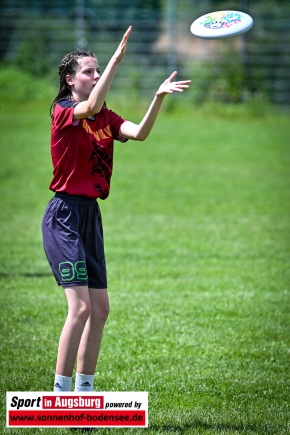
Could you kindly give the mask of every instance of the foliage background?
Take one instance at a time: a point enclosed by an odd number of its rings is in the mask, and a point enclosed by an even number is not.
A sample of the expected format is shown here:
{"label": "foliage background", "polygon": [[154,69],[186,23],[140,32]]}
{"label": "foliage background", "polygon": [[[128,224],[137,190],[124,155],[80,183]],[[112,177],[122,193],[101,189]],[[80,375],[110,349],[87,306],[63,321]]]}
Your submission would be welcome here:
{"label": "foliage background", "polygon": [[[238,103],[256,99],[272,102],[288,109],[290,98],[289,69],[290,65],[290,2],[279,0],[234,0],[230,1],[171,0],[124,1],[112,0],[109,5],[103,0],[75,0],[71,2],[49,0],[2,0],[1,5],[0,30],[0,72],[8,66],[29,73],[31,77],[46,78],[55,87],[55,72],[62,57],[68,52],[77,48],[87,47],[97,53],[101,67],[105,66],[126,28],[132,24],[134,29],[127,52],[126,61],[122,66],[112,90],[118,92],[118,97],[128,98],[128,92],[139,97],[154,92],[158,83],[173,70],[178,69],[180,77],[190,76],[195,78],[196,90],[191,95],[191,103],[201,104],[205,101],[229,102]],[[254,17],[254,27],[245,36],[221,41],[206,41],[195,38],[189,32],[190,23],[200,15],[217,9],[234,9],[246,11]],[[0,73],[0,97],[5,89],[5,72],[3,79]]]}

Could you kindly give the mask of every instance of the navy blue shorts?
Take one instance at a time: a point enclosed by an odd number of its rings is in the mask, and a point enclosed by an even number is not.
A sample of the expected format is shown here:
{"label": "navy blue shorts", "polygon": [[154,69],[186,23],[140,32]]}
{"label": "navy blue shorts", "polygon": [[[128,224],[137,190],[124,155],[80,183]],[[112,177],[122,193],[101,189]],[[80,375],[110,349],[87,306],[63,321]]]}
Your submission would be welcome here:
{"label": "navy blue shorts", "polygon": [[56,193],[54,198],[51,199],[46,208],[42,223],[42,229],[44,250],[53,273],[58,284],[64,287],[72,286],[87,285],[91,288],[107,288],[107,278],[101,212],[100,214],[99,206],[96,200],[62,193]]}

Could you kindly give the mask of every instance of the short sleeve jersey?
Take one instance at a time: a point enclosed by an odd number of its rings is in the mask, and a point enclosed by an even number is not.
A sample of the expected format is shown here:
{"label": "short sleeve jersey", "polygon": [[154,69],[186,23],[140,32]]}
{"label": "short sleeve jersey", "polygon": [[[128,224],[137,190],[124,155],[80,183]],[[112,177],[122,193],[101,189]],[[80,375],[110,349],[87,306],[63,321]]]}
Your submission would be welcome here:
{"label": "short sleeve jersey", "polygon": [[104,108],[93,117],[79,120],[74,120],[73,116],[75,103],[70,100],[63,99],[56,104],[53,115],[51,137],[51,151],[53,167],[53,178],[50,185],[50,189],[55,192],[63,192],[73,195],[78,195],[90,198],[97,198],[104,199],[108,197],[110,189],[110,183],[113,167],[114,139],[124,142],[127,140],[119,136],[120,127],[125,120],[111,110]]}

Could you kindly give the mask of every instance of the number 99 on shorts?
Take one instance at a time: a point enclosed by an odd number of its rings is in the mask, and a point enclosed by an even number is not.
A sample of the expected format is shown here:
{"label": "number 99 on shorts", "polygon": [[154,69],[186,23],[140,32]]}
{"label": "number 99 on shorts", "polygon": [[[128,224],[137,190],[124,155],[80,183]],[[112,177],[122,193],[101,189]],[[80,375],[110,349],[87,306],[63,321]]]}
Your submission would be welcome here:
{"label": "number 99 on shorts", "polygon": [[63,282],[69,282],[75,279],[77,280],[81,280],[86,281],[88,278],[85,261],[78,261],[74,263],[67,261],[65,262],[61,262],[59,265],[59,269],[61,276]]}

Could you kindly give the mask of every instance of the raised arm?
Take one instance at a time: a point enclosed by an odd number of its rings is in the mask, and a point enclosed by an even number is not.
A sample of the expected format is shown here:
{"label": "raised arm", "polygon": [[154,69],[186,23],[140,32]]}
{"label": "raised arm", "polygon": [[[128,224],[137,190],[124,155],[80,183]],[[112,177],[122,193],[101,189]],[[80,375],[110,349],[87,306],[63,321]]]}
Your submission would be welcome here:
{"label": "raised arm", "polygon": [[91,116],[99,112],[103,106],[105,100],[114,78],[119,65],[121,62],[125,54],[127,42],[130,34],[132,30],[132,25],[127,30],[122,39],[117,49],[107,65],[105,69],[97,83],[94,87],[88,99],[79,103],[75,108],[74,113],[74,118],[79,119]]}
{"label": "raised arm", "polygon": [[139,124],[136,124],[129,121],[125,121],[120,128],[120,134],[126,138],[140,141],[144,141],[148,136],[152,129],[157,117],[164,98],[167,94],[171,94],[175,92],[183,92],[184,89],[189,88],[191,80],[179,81],[173,81],[177,75],[176,71],[171,74],[171,76],[163,82],[156,93],[154,98],[152,102],[145,115]]}

